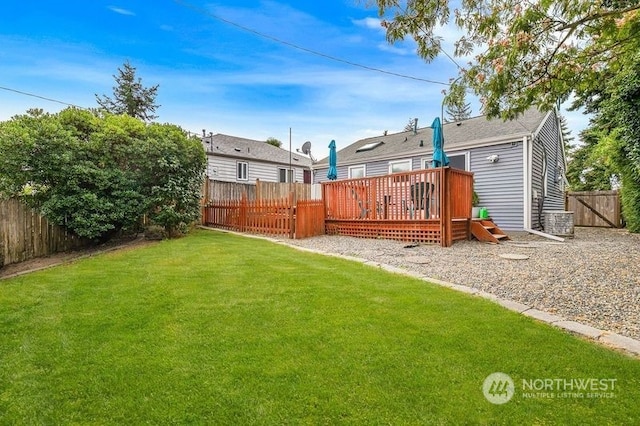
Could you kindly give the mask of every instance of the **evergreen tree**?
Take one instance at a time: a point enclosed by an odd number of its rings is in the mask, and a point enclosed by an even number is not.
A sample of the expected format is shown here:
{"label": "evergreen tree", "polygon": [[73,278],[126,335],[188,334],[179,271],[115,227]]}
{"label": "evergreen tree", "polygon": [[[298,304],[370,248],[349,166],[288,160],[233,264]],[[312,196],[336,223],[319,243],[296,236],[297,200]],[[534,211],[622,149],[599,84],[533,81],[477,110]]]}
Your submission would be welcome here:
{"label": "evergreen tree", "polygon": [[560,116],[560,129],[562,134],[564,145],[564,150],[567,157],[571,151],[575,148],[575,144],[573,142],[576,138],[571,134],[571,130],[568,127],[567,120],[565,116]]}
{"label": "evergreen tree", "polygon": [[415,124],[415,120],[411,118],[410,118],[407,124],[405,125],[404,130],[405,131],[413,131],[414,129]]}
{"label": "evergreen tree", "polygon": [[569,186],[572,191],[584,191],[611,190],[611,182],[615,175],[611,167],[606,164],[599,155],[598,147],[599,141],[602,137],[601,132],[596,129],[591,128],[583,131],[580,135],[583,143],[577,146],[573,146],[568,152],[568,166],[566,176],[569,182]]}
{"label": "evergreen tree", "polygon": [[273,137],[269,137],[266,141],[266,143],[277,147],[281,147],[282,146],[282,142],[279,140]]}
{"label": "evergreen tree", "polygon": [[445,121],[452,122],[459,122],[470,118],[471,114],[471,107],[470,103],[456,103],[446,107],[446,112],[448,116]]}
{"label": "evergreen tree", "polygon": [[116,84],[113,88],[113,97],[95,95],[97,102],[104,110],[117,115],[124,114],[146,121],[152,121],[158,117],[154,114],[159,106],[155,102],[159,85],[152,86],[147,88],[143,86],[140,78],[136,78],[136,69],[128,61],[123,64],[123,68],[118,68],[118,75],[114,77]]}

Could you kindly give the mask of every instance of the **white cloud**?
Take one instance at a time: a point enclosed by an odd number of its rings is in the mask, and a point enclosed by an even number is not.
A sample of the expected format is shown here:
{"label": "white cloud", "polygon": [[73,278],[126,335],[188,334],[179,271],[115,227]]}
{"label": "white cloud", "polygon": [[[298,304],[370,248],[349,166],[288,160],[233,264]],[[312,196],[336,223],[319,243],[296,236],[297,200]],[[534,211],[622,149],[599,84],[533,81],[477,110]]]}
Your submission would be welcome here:
{"label": "white cloud", "polygon": [[400,47],[396,45],[392,45],[387,43],[380,43],[379,45],[378,43],[378,48],[382,51],[391,53],[404,56],[405,55],[416,55],[415,49],[406,48],[404,47]]}
{"label": "white cloud", "polygon": [[353,19],[352,21],[355,25],[369,29],[375,30],[385,35],[386,30],[381,24],[381,20],[377,18],[368,17],[361,19]]}
{"label": "white cloud", "polygon": [[108,6],[108,9],[118,14],[124,15],[127,16],[134,16],[137,15],[133,12],[129,10],[121,8],[114,6]]}

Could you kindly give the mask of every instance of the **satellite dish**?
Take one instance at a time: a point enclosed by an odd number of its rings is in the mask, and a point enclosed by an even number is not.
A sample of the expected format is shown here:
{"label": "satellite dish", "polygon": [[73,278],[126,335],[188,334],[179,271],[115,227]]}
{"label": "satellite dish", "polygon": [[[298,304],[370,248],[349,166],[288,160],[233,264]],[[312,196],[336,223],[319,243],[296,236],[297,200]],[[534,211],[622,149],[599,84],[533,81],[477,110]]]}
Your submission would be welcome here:
{"label": "satellite dish", "polygon": [[309,140],[302,145],[302,151],[305,155],[309,155],[311,151],[311,143]]}
{"label": "satellite dish", "polygon": [[301,150],[304,154],[309,156],[313,163],[314,163],[317,161],[313,156],[311,153],[311,142],[309,141],[307,141],[302,145]]}

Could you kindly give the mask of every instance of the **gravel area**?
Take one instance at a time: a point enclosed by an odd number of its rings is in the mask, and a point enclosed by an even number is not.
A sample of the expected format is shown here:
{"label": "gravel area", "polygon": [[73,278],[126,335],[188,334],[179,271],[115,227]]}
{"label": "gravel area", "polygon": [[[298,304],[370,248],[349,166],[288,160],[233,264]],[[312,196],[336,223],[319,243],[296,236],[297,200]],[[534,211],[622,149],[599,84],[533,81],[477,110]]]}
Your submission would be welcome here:
{"label": "gravel area", "polygon": [[[361,258],[417,272],[425,276],[471,287],[579,322],[636,339],[640,339],[640,235],[621,230],[597,228],[576,228],[575,237],[562,243],[524,233],[509,233],[512,240],[496,245],[470,241],[457,242],[449,248],[425,244],[415,245],[404,242],[378,239],[363,239],[340,236],[322,236],[299,240],[287,240],[287,243],[316,250]],[[499,255],[523,255],[528,259],[510,260]]]}

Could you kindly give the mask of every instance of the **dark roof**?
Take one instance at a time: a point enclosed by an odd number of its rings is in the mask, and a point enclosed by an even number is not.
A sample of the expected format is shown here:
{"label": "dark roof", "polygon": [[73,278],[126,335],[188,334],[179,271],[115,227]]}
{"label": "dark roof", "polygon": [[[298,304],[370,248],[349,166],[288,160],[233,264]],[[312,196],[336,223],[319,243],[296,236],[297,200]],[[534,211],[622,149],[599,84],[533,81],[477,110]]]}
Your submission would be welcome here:
{"label": "dark roof", "polygon": [[[445,150],[449,151],[474,146],[489,145],[508,138],[513,140],[532,134],[537,130],[549,113],[531,109],[515,120],[505,121],[498,119],[489,120],[484,115],[459,122],[445,123],[443,129]],[[337,156],[340,164],[364,163],[380,159],[398,158],[431,153],[433,145],[433,130],[429,127],[418,128],[415,134],[413,130],[362,139],[338,151]],[[373,149],[357,152],[361,147],[378,142],[384,142]],[[316,163],[316,167],[328,166],[328,157]]]}
{"label": "dark roof", "polygon": [[[242,159],[259,161],[289,165],[290,159],[290,155],[289,151],[269,144],[264,141],[254,140],[221,134],[210,135],[202,138],[205,149],[208,155],[217,155]],[[311,165],[311,161],[308,157],[292,152],[291,157],[293,164],[309,167]]]}

